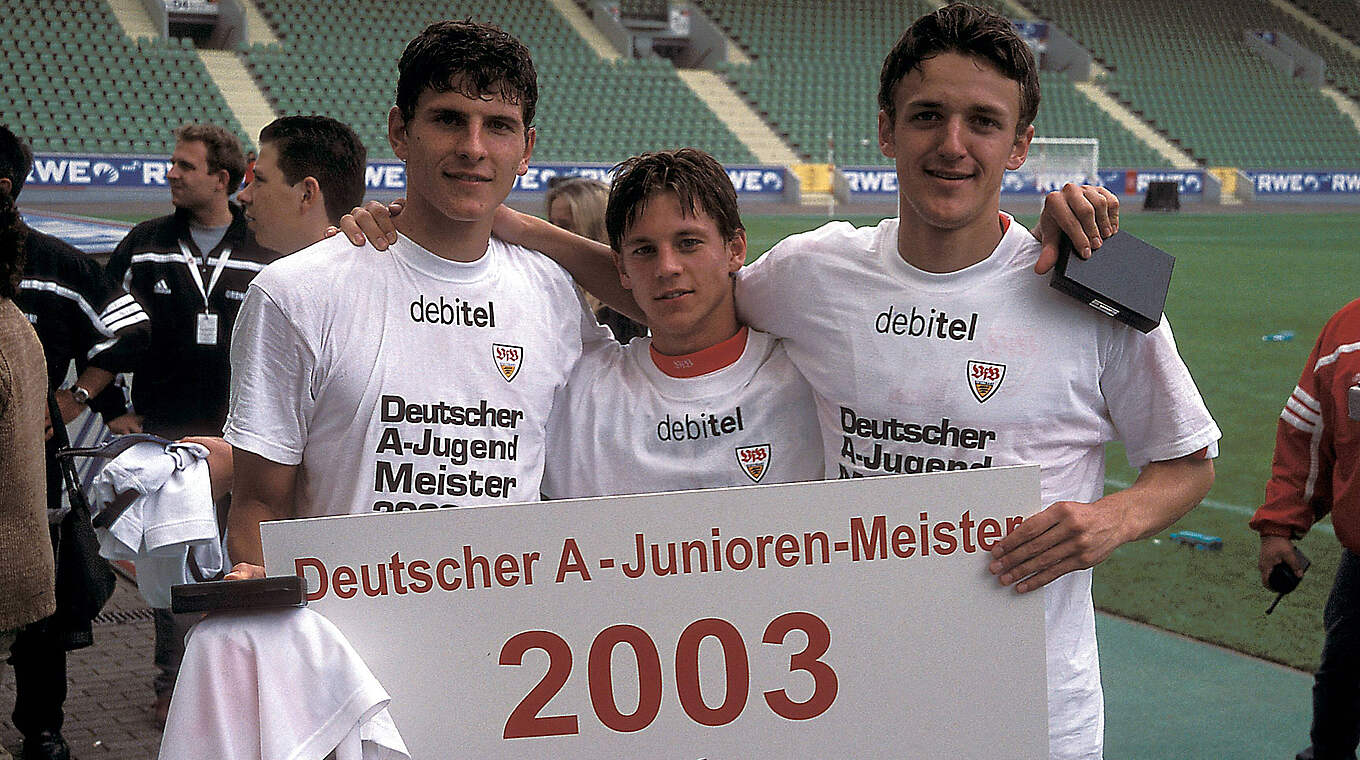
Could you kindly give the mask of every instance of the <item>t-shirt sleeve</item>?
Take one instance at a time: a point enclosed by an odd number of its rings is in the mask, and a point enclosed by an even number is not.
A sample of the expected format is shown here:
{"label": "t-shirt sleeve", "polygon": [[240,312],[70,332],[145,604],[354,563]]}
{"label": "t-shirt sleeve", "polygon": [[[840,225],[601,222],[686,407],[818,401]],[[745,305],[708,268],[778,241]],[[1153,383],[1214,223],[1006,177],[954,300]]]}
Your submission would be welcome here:
{"label": "t-shirt sleeve", "polygon": [[284,308],[254,282],[249,288],[235,324],[230,349],[231,364],[230,409],[223,436],[232,445],[287,466],[300,464],[308,433],[308,425],[314,406],[315,353]]}
{"label": "t-shirt sleeve", "polygon": [[548,499],[562,499],[589,495],[589,484],[583,480],[581,457],[588,456],[588,448],[593,445],[594,432],[584,408],[588,404],[592,394],[598,392],[597,384],[600,374],[624,348],[610,338],[605,340],[591,342],[586,345],[567,382],[556,394],[547,426],[544,473],[541,488],[542,495]]}
{"label": "t-shirt sleeve", "polygon": [[570,497],[570,454],[572,443],[570,434],[573,426],[571,406],[572,384],[570,383],[557,390],[547,425],[543,477],[541,483],[541,494],[544,499],[561,499]]}
{"label": "t-shirt sleeve", "polygon": [[604,341],[614,342],[613,333],[607,326],[600,324],[590,309],[584,298],[578,290],[577,295],[580,307],[580,327],[582,339],[583,349],[587,350],[592,346]]}
{"label": "t-shirt sleeve", "polygon": [[821,305],[817,288],[835,287],[827,281],[826,262],[843,257],[864,255],[876,233],[876,228],[857,229],[846,222],[830,222],[815,230],[791,236],[781,241],[768,252],[737,272],[736,303],[740,320],[752,328],[786,340],[797,340],[811,308]]}
{"label": "t-shirt sleeve", "polygon": [[1210,455],[1216,454],[1216,443],[1221,435],[1177,350],[1169,323],[1164,319],[1151,333],[1144,334],[1123,325],[1114,325],[1109,354],[1102,373],[1100,383],[1119,439],[1124,442],[1130,466],[1141,468],[1151,462],[1175,459],[1208,448]]}
{"label": "t-shirt sleeve", "polygon": [[755,261],[738,271],[736,290],[736,303],[741,321],[754,329],[780,337],[789,337],[789,327],[783,318],[794,311],[787,306],[794,297],[793,284],[789,281],[788,274],[793,268],[791,261],[795,254],[796,244],[791,240],[785,240]]}

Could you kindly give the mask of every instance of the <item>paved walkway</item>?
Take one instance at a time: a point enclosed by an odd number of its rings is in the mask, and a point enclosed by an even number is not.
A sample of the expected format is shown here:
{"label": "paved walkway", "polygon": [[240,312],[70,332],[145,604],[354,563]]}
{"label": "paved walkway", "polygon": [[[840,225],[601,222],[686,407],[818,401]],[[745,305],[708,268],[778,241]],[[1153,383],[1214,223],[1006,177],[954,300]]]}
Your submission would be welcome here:
{"label": "paved walkway", "polygon": [[[151,662],[154,633],[151,612],[136,590],[135,584],[120,576],[113,596],[94,626],[95,645],[68,654],[68,693],[64,734],[72,750],[72,756],[81,760],[152,760],[157,756],[161,734],[152,721],[151,704],[154,698],[151,685],[155,670]],[[18,758],[21,738],[10,719],[15,693],[12,669],[4,667],[0,679],[0,743]]]}

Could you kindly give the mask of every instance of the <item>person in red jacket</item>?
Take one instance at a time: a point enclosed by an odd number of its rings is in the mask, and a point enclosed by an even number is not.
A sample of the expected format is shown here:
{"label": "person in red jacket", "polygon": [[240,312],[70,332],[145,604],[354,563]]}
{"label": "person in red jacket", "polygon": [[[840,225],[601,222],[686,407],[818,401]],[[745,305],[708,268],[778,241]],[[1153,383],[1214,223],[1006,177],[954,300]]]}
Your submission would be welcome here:
{"label": "person in red jacket", "polygon": [[1343,307],[1325,324],[1298,383],[1280,416],[1271,477],[1266,486],[1265,501],[1252,517],[1249,525],[1262,536],[1258,567],[1265,585],[1272,568],[1283,561],[1301,575],[1304,569],[1294,551],[1294,542],[1330,512],[1343,555],[1323,616],[1326,636],[1313,691],[1314,714],[1310,735],[1312,746],[1297,755],[1298,760],[1355,758],[1360,736],[1360,299]]}

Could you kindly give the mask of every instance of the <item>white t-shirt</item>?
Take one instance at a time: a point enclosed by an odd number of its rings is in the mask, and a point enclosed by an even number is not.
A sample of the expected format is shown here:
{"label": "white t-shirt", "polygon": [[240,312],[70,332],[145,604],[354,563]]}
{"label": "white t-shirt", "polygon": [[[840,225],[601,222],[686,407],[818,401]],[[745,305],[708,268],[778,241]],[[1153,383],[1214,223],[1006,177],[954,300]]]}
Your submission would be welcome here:
{"label": "white t-shirt", "polygon": [[750,330],[743,353],[733,364],[697,377],[679,378],[662,373],[650,356],[651,338],[637,338],[624,347],[612,341],[597,342],[586,350],[568,382],[565,398],[553,411],[543,489],[547,498],[568,498],[816,480],[823,478],[820,436],[810,388],[789,360],[781,345],[768,335]]}
{"label": "white t-shirt", "polygon": [[309,516],[535,501],[539,498],[547,420],[552,406],[586,341],[605,340],[607,333],[593,322],[567,272],[540,254],[491,238],[486,254],[471,264],[444,260],[402,236],[387,252],[355,248],[339,235],[272,264],[251,283],[233,334],[231,405],[224,436],[229,443],[281,464],[298,465],[298,513]]}
{"label": "white t-shirt", "polygon": [[214,612],[191,629],[159,752],[159,760],[191,760],[195,758],[282,760],[330,757],[333,749],[338,760],[409,760],[409,753],[387,709],[391,698],[341,632],[326,617],[306,608]]}
{"label": "white t-shirt", "polygon": [[[736,299],[745,322],[782,338],[789,355],[813,387],[823,434],[828,475],[844,477],[1039,463],[1044,503],[1097,500],[1103,494],[1105,442],[1122,439],[1134,467],[1191,454],[1214,443],[1220,435],[1177,351],[1167,322],[1146,335],[1100,314],[1050,287],[1047,279],[1032,274],[1040,246],[1019,223],[1010,223],[997,249],[986,260],[958,272],[931,274],[908,265],[897,253],[897,218],[860,230],[840,221],[786,240],[741,272]],[[1051,757],[1100,758],[1103,740],[1103,708],[1088,570],[1065,575],[1045,588]]]}

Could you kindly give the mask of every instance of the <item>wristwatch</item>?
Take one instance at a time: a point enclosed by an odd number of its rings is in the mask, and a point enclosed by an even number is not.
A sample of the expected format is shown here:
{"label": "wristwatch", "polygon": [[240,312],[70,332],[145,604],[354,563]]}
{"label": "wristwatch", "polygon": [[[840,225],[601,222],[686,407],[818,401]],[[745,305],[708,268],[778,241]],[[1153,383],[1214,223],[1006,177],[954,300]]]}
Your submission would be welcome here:
{"label": "wristwatch", "polygon": [[83,405],[87,405],[90,399],[90,393],[81,386],[73,384],[68,390],[71,392],[73,397],[76,402]]}

